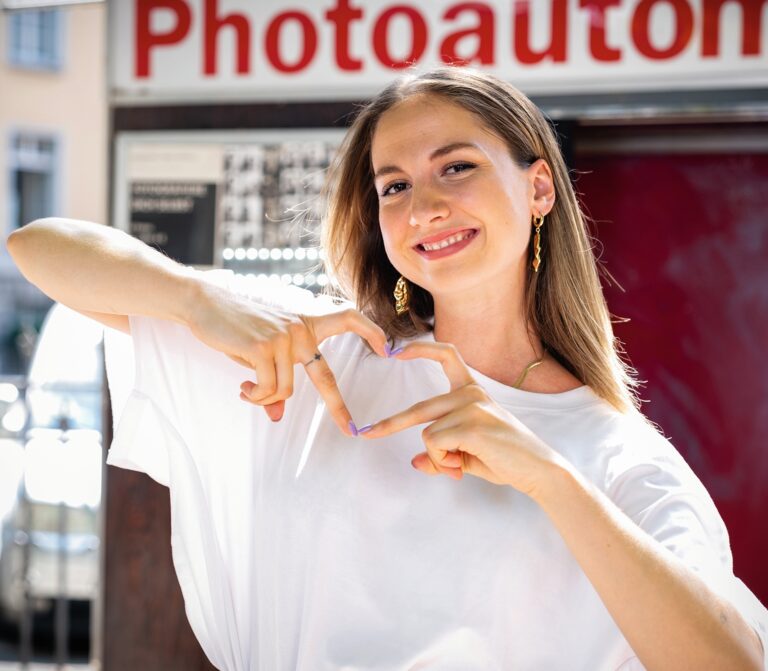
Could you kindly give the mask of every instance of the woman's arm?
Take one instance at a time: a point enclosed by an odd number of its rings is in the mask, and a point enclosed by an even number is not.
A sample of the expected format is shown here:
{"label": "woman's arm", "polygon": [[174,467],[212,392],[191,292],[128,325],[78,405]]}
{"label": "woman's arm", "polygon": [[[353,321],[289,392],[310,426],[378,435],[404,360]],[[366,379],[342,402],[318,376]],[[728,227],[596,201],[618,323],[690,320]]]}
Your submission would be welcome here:
{"label": "woman's arm", "polygon": [[187,326],[199,340],[256,373],[258,383],[247,380],[241,388],[241,398],[263,407],[275,422],[283,415],[284,401],[293,394],[293,372],[295,364],[313,362],[306,370],[310,379],[324,398],[330,413],[343,433],[356,435],[351,416],[339,391],[332,372],[323,358],[317,359],[319,343],[331,336],[350,330],[366,339],[380,355],[385,356],[386,335],[380,327],[356,310],[309,316],[267,307],[202,278],[202,273],[180,265],[122,231],[92,223],[49,217],[33,222],[10,235],[6,244],[12,257],[26,278],[55,300],[108,324],[129,331],[127,315],[139,315],[176,321]]}
{"label": "woman's arm", "polygon": [[701,578],[626,517],[609,498],[575,470],[556,465],[549,486],[537,492],[535,499],[551,519],[639,659],[649,671],[675,669],[762,670],[762,645],[756,633],[729,602],[716,595]]}
{"label": "woman's arm", "polygon": [[642,664],[650,671],[708,669],[743,671],[763,669],[761,639],[735,607],[716,593],[700,576],[631,519],[627,514],[558,452],[544,443],[511,413],[497,404],[475,380],[454,344],[418,341],[407,344],[396,356],[397,360],[430,359],[441,363],[452,391],[420,402],[373,425],[363,438],[377,439],[420,424],[430,423],[420,434],[427,451],[417,454],[410,462],[418,470],[431,475],[445,474],[460,480],[467,473],[501,486],[510,486],[534,499],[550,518]]}
{"label": "woman's arm", "polygon": [[143,315],[187,323],[190,310],[196,298],[198,284],[190,270],[122,231],[99,224],[60,218],[48,218],[35,221],[13,232],[7,239],[8,251],[23,275],[51,298],[106,323],[127,330],[127,315]]}

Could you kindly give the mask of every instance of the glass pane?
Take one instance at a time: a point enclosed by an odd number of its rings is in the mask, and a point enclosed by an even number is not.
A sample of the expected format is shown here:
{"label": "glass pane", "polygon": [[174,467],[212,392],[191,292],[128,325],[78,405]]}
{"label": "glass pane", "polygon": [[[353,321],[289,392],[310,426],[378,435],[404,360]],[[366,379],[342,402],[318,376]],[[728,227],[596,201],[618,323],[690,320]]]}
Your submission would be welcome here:
{"label": "glass pane", "polygon": [[43,63],[52,64],[55,62],[56,52],[56,14],[52,11],[41,11],[39,14],[39,49],[40,59]]}
{"label": "glass pane", "polygon": [[37,138],[37,146],[39,154],[47,156],[51,156],[53,153],[53,140],[46,138]]}
{"label": "glass pane", "polygon": [[58,65],[59,59],[58,30],[59,15],[57,8],[47,10],[30,10],[13,12],[10,16],[9,26],[10,34],[10,55],[12,62],[22,65],[37,67],[50,67]]}
{"label": "glass pane", "polygon": [[22,25],[22,15],[19,13],[12,13],[10,16],[9,26],[10,34],[11,56],[13,60],[16,60],[21,49],[22,43],[22,37],[21,33]]}
{"label": "glass pane", "polygon": [[51,175],[47,173],[32,172],[20,170],[16,174],[16,182],[18,209],[18,219],[17,226],[21,226],[29,222],[52,214],[51,199]]}
{"label": "glass pane", "polygon": [[22,62],[27,63],[35,63],[35,55],[38,49],[38,30],[39,16],[37,11],[29,11],[22,14],[21,43],[21,52]]}
{"label": "glass pane", "polygon": [[54,140],[49,137],[20,133],[13,136],[11,146],[12,156],[11,160],[16,166],[18,170],[34,172],[48,172],[54,170],[54,159],[55,147]]}

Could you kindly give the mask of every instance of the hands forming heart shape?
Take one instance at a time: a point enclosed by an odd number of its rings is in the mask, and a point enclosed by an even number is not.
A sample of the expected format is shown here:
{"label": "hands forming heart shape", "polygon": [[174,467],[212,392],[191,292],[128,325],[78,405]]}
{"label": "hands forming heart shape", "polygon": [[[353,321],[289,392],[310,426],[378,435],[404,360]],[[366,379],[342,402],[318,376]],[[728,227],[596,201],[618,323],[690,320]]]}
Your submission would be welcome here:
{"label": "hands forming heart shape", "polygon": [[[303,363],[310,379],[322,396],[329,412],[343,433],[372,441],[418,424],[429,423],[422,433],[425,450],[414,457],[411,463],[417,470],[430,475],[442,474],[457,479],[470,474],[499,485],[509,485],[533,497],[549,476],[549,466],[563,463],[563,458],[539,439],[512,414],[499,406],[475,380],[454,345],[446,343],[418,341],[389,352],[385,331],[357,310],[349,309],[318,316],[301,315],[269,307],[209,287],[203,296],[191,327],[200,340],[257,373],[259,384],[247,380],[241,386],[240,399],[262,406],[274,422],[282,417],[285,401],[293,392],[293,365]],[[338,388],[333,373],[323,358],[316,358],[317,346],[327,337],[351,330],[362,337],[382,356],[400,359],[428,358],[440,362],[450,382],[450,392],[418,403],[392,416],[357,430]]]}
{"label": "hands forming heart shape", "polygon": [[563,464],[563,458],[537,437],[511,413],[498,405],[476,381],[454,345],[447,343],[417,341],[407,345],[392,357],[402,360],[426,358],[439,362],[450,382],[450,392],[417,403],[408,408],[374,424],[361,436],[367,440],[381,438],[415,425],[428,423],[421,436],[426,450],[416,455],[411,462],[415,469],[430,475],[443,474],[458,480],[466,473],[500,485],[509,485],[533,498],[549,474],[549,466]]}
{"label": "hands forming heart shape", "polygon": [[[420,424],[429,424],[421,433],[425,451],[418,453],[411,462],[414,468],[428,475],[444,475],[459,480],[467,473],[500,485],[509,485],[534,498],[549,473],[548,466],[562,464],[562,457],[539,439],[512,414],[498,405],[476,381],[454,345],[446,343],[416,341],[393,351],[385,344],[386,356],[402,360],[425,358],[439,362],[450,382],[450,392],[417,403],[406,409],[371,425],[357,429],[350,418],[346,427],[351,435],[356,435],[368,440],[375,440]],[[332,395],[341,405],[335,412],[351,417],[336,388]]]}

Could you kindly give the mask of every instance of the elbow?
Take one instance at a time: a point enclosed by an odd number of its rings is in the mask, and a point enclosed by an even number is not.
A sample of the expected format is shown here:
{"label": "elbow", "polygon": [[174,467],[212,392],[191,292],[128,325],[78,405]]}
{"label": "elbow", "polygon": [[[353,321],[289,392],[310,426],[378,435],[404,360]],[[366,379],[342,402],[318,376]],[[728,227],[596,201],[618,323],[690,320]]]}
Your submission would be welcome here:
{"label": "elbow", "polygon": [[6,240],[6,248],[12,258],[16,261],[18,252],[22,242],[22,229],[16,229],[10,233]]}
{"label": "elbow", "polygon": [[23,249],[27,246],[25,241],[34,236],[40,228],[46,226],[48,222],[52,221],[52,218],[43,218],[31,222],[11,232],[6,239],[6,248],[14,261],[18,264],[19,259],[23,253]]}
{"label": "elbow", "polygon": [[6,248],[13,261],[18,265],[20,257],[22,256],[25,245],[24,241],[29,237],[30,231],[25,230],[27,227],[22,227],[11,232],[6,241]]}

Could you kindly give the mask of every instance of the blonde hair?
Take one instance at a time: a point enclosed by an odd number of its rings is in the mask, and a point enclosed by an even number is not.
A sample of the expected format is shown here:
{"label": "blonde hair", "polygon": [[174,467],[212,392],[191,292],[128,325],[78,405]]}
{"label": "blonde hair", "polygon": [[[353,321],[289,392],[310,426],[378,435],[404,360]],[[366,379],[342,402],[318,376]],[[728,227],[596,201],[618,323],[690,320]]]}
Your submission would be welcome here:
{"label": "blonde hair", "polygon": [[409,312],[397,317],[392,293],[399,275],[387,257],[378,222],[378,197],[374,184],[371,156],[372,139],[381,115],[410,96],[422,94],[436,95],[475,114],[479,123],[505,141],[514,160],[523,168],[542,157],[551,168],[557,198],[542,230],[543,263],[538,273],[528,270],[526,290],[527,319],[549,353],[583,383],[623,413],[639,407],[633,370],[622,360],[620,344],[615,339],[607,306],[599,283],[597,265],[584,217],[578,202],[553,129],[539,108],[514,86],[491,75],[465,67],[448,66],[398,78],[359,110],[328,172],[323,194],[324,210],[320,242],[325,251],[327,271],[336,279],[342,294],[354,300],[359,310],[393,336],[408,337],[432,330],[430,320],[435,313],[431,293],[409,281],[410,299]]}

